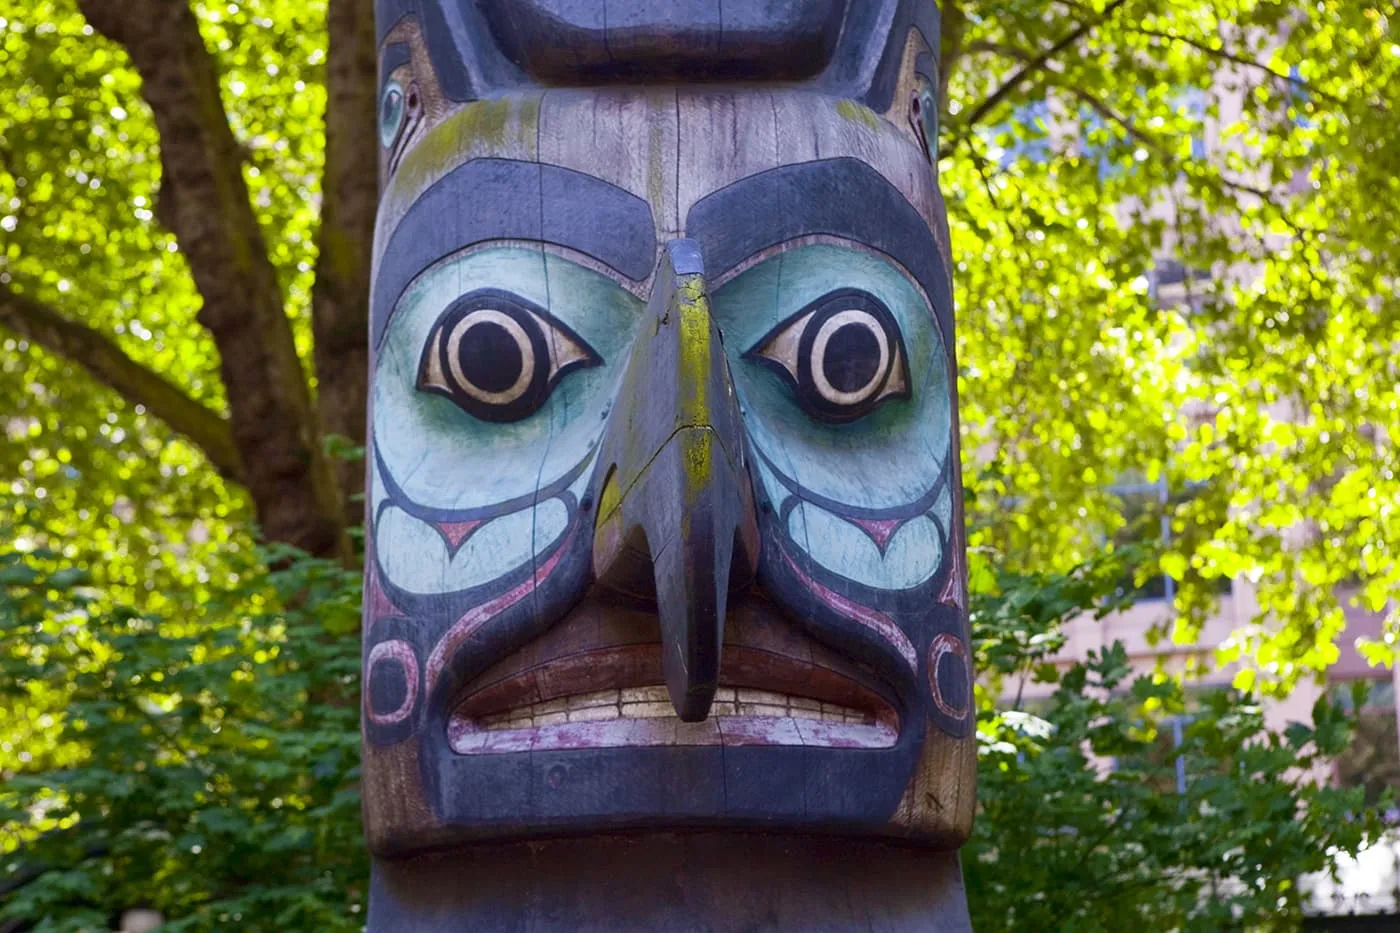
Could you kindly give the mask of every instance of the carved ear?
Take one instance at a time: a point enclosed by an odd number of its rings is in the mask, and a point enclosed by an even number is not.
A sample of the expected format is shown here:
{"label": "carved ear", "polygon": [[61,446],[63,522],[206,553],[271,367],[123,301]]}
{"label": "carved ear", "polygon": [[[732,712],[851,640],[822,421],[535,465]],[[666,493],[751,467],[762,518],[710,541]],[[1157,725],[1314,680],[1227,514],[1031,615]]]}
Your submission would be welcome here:
{"label": "carved ear", "polygon": [[916,19],[904,42],[893,94],[888,108],[883,114],[887,120],[912,137],[931,163],[937,163],[937,147],[938,125],[941,103],[941,91],[939,87],[938,50],[933,40],[926,38],[923,28]]}
{"label": "carved ear", "polygon": [[420,20],[415,16],[401,16],[386,33],[380,48],[377,123],[382,165],[381,178],[386,182],[409,149],[454,108],[445,95],[430,51],[424,40]]}

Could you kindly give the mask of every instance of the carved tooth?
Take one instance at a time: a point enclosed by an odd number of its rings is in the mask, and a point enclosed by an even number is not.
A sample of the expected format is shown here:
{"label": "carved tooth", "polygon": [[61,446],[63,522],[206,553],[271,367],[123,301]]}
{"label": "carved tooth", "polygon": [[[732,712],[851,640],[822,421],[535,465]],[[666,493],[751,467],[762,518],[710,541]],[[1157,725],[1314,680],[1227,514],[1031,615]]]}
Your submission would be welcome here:
{"label": "carved tooth", "polygon": [[802,710],[820,712],[821,708],[821,703],[816,700],[808,698],[794,696],[789,698],[788,706],[794,710]]}
{"label": "carved tooth", "polygon": [[779,718],[785,718],[788,712],[786,706],[782,705],[759,703],[747,703],[741,701],[738,705],[739,715],[745,716]]}
{"label": "carved tooth", "polygon": [[607,721],[619,718],[619,712],[617,706],[597,706],[570,710],[567,715],[569,722]]}
{"label": "carved tooth", "polygon": [[786,706],[789,699],[787,695],[768,691],[753,689],[743,689],[738,691],[738,700],[742,703],[761,704],[779,706]]}
{"label": "carved tooth", "polygon": [[817,720],[822,720],[822,714],[819,708],[817,709],[798,707],[794,707],[789,710],[789,715],[794,719]]}
{"label": "carved tooth", "polygon": [[737,704],[731,701],[723,702],[716,701],[712,704],[710,716],[733,716],[738,714]]}
{"label": "carved tooth", "polygon": [[621,707],[621,713],[624,718],[643,718],[654,719],[674,717],[674,710],[669,702],[641,702],[637,703],[623,703]]}
{"label": "carved tooth", "polygon": [[536,715],[558,713],[564,712],[568,709],[566,698],[561,697],[551,700],[542,702],[534,705],[532,709]]}
{"label": "carved tooth", "polygon": [[568,716],[565,711],[538,714],[534,718],[537,726],[555,725],[568,722]]}
{"label": "carved tooth", "polygon": [[604,706],[615,706],[619,701],[620,690],[606,690],[572,696],[567,698],[567,706],[570,711],[586,708]]}
{"label": "carved tooth", "polygon": [[621,702],[626,703],[669,703],[669,694],[667,688],[663,686],[650,686],[646,687],[637,687],[625,688],[621,690]]}

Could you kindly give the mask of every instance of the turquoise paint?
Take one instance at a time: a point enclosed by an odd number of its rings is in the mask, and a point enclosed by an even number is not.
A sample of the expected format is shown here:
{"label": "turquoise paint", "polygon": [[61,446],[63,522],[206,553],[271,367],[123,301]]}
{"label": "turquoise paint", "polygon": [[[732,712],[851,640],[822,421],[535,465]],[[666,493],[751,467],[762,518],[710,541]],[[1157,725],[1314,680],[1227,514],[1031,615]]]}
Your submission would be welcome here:
{"label": "turquoise paint", "polygon": [[[605,414],[615,395],[619,377],[644,304],[608,277],[557,256],[521,247],[496,247],[448,257],[428,269],[406,290],[395,311],[377,360],[374,379],[374,436],[391,478],[414,504],[434,509],[459,510],[487,507],[526,496],[557,481],[584,459],[601,438]],[[536,414],[513,424],[486,423],[473,418],[444,397],[416,389],[421,354],[441,314],[459,297],[484,287],[508,290],[536,303],[584,339],[604,359],[604,366],[571,372],[557,383],[548,402]],[[526,549],[532,534],[528,528],[523,534]]]}
{"label": "turquoise paint", "polygon": [[380,112],[380,143],[386,149],[392,146],[402,125],[405,111],[405,101],[403,89],[397,81],[390,81],[385,87],[381,97]]}
{"label": "turquoise paint", "polygon": [[949,531],[952,527],[953,519],[953,503],[951,485],[944,489],[943,493],[937,498],[931,511],[945,531]]}
{"label": "turquoise paint", "polygon": [[[950,455],[952,415],[947,353],[929,306],[916,286],[897,266],[860,248],[816,244],[790,249],[740,274],[713,294],[712,307],[722,330],[751,440],[790,479],[819,496],[858,508],[889,509],[910,503],[933,488]],[[780,323],[787,320],[809,303],[838,288],[861,288],[884,301],[898,322],[909,359],[912,398],[891,400],[858,422],[833,426],[813,419],[802,410],[788,385],[775,372],[741,356]]]}
{"label": "turquoise paint", "polygon": [[809,502],[802,502],[795,507],[789,517],[788,531],[795,540],[806,540],[806,551],[818,565],[838,576],[869,587],[884,590],[899,590],[912,588],[932,578],[942,563],[943,541],[936,524],[926,516],[919,516],[905,523],[893,534],[882,555],[877,545],[863,530],[845,520]]}
{"label": "turquoise paint", "polygon": [[385,575],[395,586],[416,594],[431,594],[456,592],[496,580],[531,563],[535,554],[558,541],[567,528],[568,510],[563,501],[556,497],[541,503],[536,507],[515,512],[487,522],[473,532],[454,555],[434,528],[396,507],[388,507],[379,517],[375,530],[376,551]]}
{"label": "turquoise paint", "polygon": [[780,514],[783,507],[790,494],[787,490],[778,480],[771,469],[760,459],[755,458],[753,462],[764,491],[775,510]]}

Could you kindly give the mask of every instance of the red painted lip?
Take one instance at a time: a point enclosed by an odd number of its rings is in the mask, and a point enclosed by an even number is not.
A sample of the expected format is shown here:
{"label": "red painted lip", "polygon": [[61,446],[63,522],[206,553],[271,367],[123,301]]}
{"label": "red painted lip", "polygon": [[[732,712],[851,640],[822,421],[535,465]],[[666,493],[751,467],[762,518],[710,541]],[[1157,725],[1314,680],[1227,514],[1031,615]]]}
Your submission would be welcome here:
{"label": "red painted lip", "polygon": [[[785,716],[780,708],[732,701],[702,723],[686,724],[654,702],[642,718],[627,718],[630,713],[595,721],[562,721],[553,711],[591,694],[651,687],[663,683],[656,617],[601,595],[590,599],[546,635],[499,663],[466,686],[453,706],[447,725],[449,744],[458,754],[473,755],[592,748],[679,746],[792,746],[865,749],[893,747],[899,736],[899,714],[870,683],[869,674],[800,633],[761,600],[740,600],[727,617],[720,687],[787,695],[794,705]],[[523,709],[543,705],[550,709],[549,722],[515,727],[499,721]],[[846,710],[847,721],[807,718],[820,703],[825,710]],[[799,702],[805,711],[793,714]]]}

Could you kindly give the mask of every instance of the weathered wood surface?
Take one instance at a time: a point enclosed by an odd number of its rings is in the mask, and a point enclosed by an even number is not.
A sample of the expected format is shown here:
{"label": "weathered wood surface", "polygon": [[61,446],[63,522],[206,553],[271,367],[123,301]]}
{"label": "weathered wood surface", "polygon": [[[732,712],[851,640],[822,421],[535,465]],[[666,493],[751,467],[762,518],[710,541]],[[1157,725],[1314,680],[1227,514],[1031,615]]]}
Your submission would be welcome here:
{"label": "weathered wood surface", "polygon": [[[580,0],[379,0],[381,194],[371,304],[371,399],[365,631],[365,817],[378,874],[371,930],[537,929],[577,905],[567,929],[739,929],[884,929],[966,929],[952,854],[972,827],[974,762],[948,234],[929,152],[936,137],[937,12],[931,0],[781,0],[760,4],[649,0],[609,5]],[[684,899],[673,897],[675,872],[703,879]],[[715,836],[619,838],[610,833],[715,832]]]}
{"label": "weathered wood surface", "polygon": [[956,855],[855,840],[749,835],[610,837],[467,848],[453,854],[377,865],[371,889],[370,929],[425,933],[639,933],[719,933],[785,931],[817,933],[964,933],[970,928]]}

